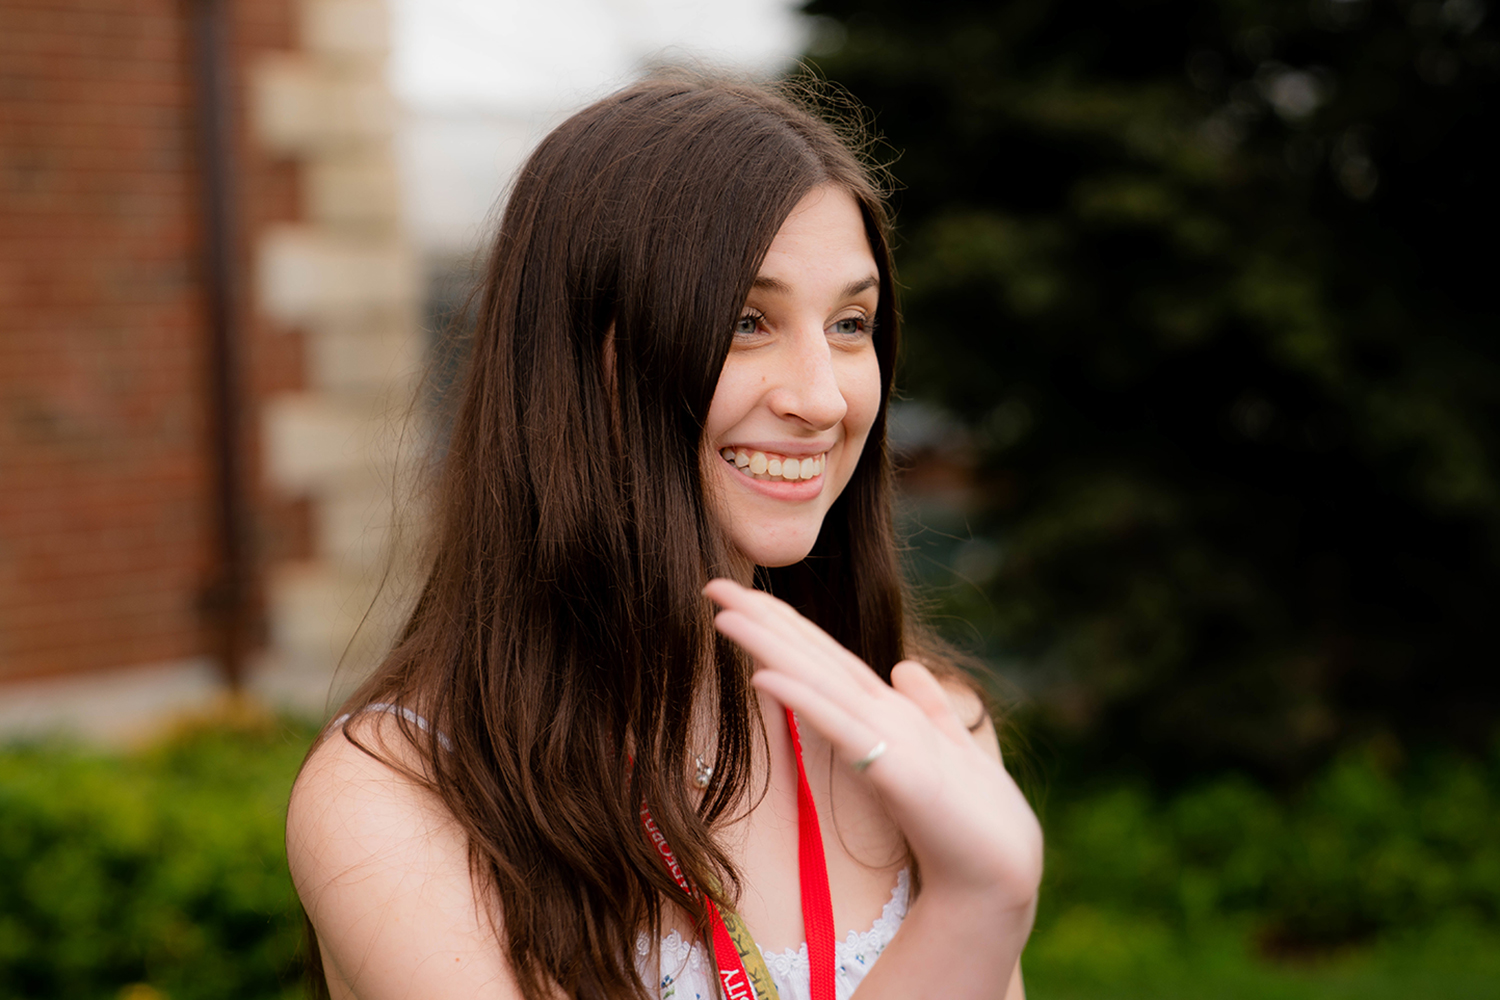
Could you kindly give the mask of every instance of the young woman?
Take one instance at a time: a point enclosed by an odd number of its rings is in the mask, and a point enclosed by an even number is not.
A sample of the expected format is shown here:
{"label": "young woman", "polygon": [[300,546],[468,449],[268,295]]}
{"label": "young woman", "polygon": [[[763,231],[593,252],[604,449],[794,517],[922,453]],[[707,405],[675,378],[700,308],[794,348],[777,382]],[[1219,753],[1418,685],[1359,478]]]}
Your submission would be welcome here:
{"label": "young woman", "polygon": [[311,754],[293,792],[288,822],[289,861],[334,998],[469,998],[812,997],[1021,997],[1018,959],[1030,929],[1041,868],[1041,831],[1002,764],[994,729],[973,691],[907,617],[892,532],[885,416],[896,349],[897,318],[883,204],[868,175],[830,126],[774,93],[722,81],[652,79],[579,112],[545,139],[517,177],[489,263],[468,379],[434,513],[437,533],[431,573],[397,647]]}

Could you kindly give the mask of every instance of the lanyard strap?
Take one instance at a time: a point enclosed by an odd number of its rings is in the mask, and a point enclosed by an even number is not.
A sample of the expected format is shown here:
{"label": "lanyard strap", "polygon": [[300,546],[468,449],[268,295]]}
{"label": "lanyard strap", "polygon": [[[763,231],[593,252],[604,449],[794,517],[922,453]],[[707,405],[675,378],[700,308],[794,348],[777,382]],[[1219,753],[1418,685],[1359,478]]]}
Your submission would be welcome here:
{"label": "lanyard strap", "polygon": [[[835,934],[830,891],[818,817],[806,774],[800,735],[793,711],[786,710],[798,770],[799,882],[809,962],[811,1000],[835,1000]],[[719,980],[725,1000],[775,1000],[777,994],[761,955],[738,915],[731,912],[727,921],[734,924],[733,933],[715,904],[705,899]],[[644,802],[641,808],[641,818],[647,834],[670,876],[689,896],[696,895]]]}
{"label": "lanyard strap", "polygon": [[[737,915],[731,914],[743,941],[737,944],[718,908],[710,900],[705,900],[716,967],[725,1000],[778,1000],[776,991],[757,948]],[[648,806],[643,802],[640,815],[648,837],[674,881],[691,897],[697,894],[682,872],[673,852],[651,816]],[[747,960],[753,971],[747,971]]]}
{"label": "lanyard strap", "polygon": [[835,929],[826,861],[817,814],[806,773],[799,730],[794,713],[789,707],[786,711],[798,769],[799,877],[806,943],[808,948],[811,1000],[835,1000]]}

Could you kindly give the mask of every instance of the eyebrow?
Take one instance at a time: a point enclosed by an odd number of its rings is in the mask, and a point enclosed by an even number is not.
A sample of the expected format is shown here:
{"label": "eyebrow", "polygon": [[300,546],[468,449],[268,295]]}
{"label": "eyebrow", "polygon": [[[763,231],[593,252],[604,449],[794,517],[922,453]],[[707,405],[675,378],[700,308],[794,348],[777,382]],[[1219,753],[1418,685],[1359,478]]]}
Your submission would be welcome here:
{"label": "eyebrow", "polygon": [[[851,298],[879,285],[879,279],[877,275],[872,275],[852,282],[845,286],[841,293],[841,298]],[[763,276],[757,276],[752,283],[752,288],[763,290],[778,294],[787,294],[791,292],[790,286],[785,282],[773,277]]]}

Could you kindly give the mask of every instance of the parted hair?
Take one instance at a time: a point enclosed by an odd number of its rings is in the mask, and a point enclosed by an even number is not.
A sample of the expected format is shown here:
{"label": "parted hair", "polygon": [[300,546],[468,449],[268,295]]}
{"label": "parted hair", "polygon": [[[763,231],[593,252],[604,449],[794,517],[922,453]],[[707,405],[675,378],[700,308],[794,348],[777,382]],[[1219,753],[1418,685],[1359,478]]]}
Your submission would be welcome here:
{"label": "parted hair", "polygon": [[[740,885],[733,861],[709,834],[716,820],[748,801],[752,751],[763,737],[746,659],[716,633],[702,588],[710,577],[743,572],[705,493],[703,426],[733,331],[764,256],[791,209],[815,186],[835,184],[858,202],[881,281],[875,338],[886,398],[890,391],[898,328],[884,201],[869,172],[835,127],[777,89],[680,74],[653,78],[605,98],[567,119],[541,142],[516,178],[484,269],[471,355],[435,500],[431,567],[409,620],[382,667],[346,703],[351,712],[377,702],[412,706],[430,721],[425,730],[396,719],[423,766],[407,773],[433,790],[467,832],[476,896],[498,916],[499,941],[527,999],[646,997],[633,962],[638,934],[660,928],[663,900],[679,902],[705,927],[704,907],[679,891],[641,828],[644,801],[690,880],[721,905],[732,905]],[[754,570],[760,585],[787,600],[885,676],[912,649],[891,518],[891,478],[883,406],[851,481],[828,514],[810,557],[790,567]],[[694,704],[714,705],[716,744],[692,746]],[[706,793],[689,786],[694,752],[716,763]],[[366,737],[361,747],[391,763],[393,755]]]}

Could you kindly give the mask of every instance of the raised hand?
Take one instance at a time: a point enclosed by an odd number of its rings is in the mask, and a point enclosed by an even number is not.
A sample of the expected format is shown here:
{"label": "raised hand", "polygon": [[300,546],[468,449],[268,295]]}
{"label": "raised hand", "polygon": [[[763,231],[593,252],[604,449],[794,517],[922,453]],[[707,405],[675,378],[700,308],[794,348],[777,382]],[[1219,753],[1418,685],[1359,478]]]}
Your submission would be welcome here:
{"label": "raised hand", "polygon": [[921,867],[925,895],[938,894],[997,919],[1012,917],[1029,927],[1042,868],[1042,838],[1037,818],[998,759],[982,750],[955,711],[943,688],[923,664],[910,660],[895,665],[889,687],[864,662],[778,598],[720,578],[705,587],[705,594],[722,608],[715,618],[719,631],[743,647],[757,663],[753,684],[792,710],[831,743],[847,765],[861,761],[883,743],[885,748],[864,772],[900,828]]}

